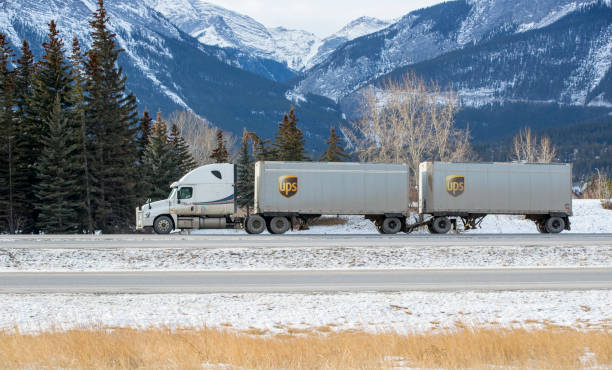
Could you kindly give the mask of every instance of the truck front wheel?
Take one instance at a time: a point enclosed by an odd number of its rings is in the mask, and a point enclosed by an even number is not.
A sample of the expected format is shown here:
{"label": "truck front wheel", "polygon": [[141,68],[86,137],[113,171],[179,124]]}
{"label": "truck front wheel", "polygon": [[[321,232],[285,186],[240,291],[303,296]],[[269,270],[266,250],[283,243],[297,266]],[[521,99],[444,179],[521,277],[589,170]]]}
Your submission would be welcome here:
{"label": "truck front wheel", "polygon": [[155,232],[158,234],[169,234],[174,228],[174,224],[172,219],[168,216],[160,216],[155,219],[153,227]]}
{"label": "truck front wheel", "polygon": [[435,217],[431,224],[431,230],[436,234],[445,234],[449,232],[451,228],[451,222],[449,218],[447,217]]}
{"label": "truck front wheel", "polygon": [[402,224],[400,219],[396,217],[388,217],[383,220],[381,228],[383,233],[386,234],[397,234],[401,229]]}
{"label": "truck front wheel", "polygon": [[545,228],[547,232],[553,234],[557,234],[561,232],[565,229],[565,222],[563,218],[554,216],[556,217],[551,217],[546,220],[545,224]]}
{"label": "truck front wheel", "polygon": [[291,226],[289,221],[286,217],[278,216],[277,217],[273,217],[269,222],[268,227],[269,232],[273,234],[283,234],[289,230],[290,226]]}
{"label": "truck front wheel", "polygon": [[245,229],[247,233],[252,234],[260,234],[264,231],[266,227],[266,223],[263,217],[259,215],[252,215],[247,218],[247,219],[245,223]]}

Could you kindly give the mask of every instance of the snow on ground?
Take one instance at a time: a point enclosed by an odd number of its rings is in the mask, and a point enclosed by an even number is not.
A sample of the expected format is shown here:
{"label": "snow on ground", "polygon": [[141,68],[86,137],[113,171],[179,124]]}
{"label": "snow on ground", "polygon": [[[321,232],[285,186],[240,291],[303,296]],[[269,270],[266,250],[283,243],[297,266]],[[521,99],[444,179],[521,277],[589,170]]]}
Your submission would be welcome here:
{"label": "snow on ground", "polygon": [[320,270],[353,269],[420,269],[443,268],[509,268],[532,267],[612,267],[612,244],[588,246],[420,246],[390,247],[334,247],[308,248],[291,246],[270,248],[166,249],[149,248],[105,249],[14,249],[0,248],[0,272],[11,272],[140,271],[211,271],[234,270]]}
{"label": "snow on ground", "polygon": [[547,325],[569,326],[582,329],[612,329],[612,311],[608,305],[612,300],[612,291],[608,290],[590,291],[438,292],[369,293],[347,294],[222,294],[200,295],[82,295],[72,294],[42,295],[8,294],[0,295],[0,329],[9,330],[18,329],[24,332],[36,332],[41,330],[92,327],[119,327],[222,328],[243,331],[262,331],[270,334],[290,332],[294,329],[315,329],[327,326],[332,330],[365,330],[369,332],[393,331],[400,333],[418,332],[433,329],[453,328],[459,323],[469,326],[536,327]]}

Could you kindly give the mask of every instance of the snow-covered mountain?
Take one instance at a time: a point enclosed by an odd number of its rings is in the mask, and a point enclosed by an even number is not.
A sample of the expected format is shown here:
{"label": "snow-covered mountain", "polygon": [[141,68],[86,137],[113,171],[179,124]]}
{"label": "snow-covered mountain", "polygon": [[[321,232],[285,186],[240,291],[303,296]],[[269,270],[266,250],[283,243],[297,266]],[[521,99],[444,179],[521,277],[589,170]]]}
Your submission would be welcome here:
{"label": "snow-covered mountain", "polygon": [[342,43],[379,30],[391,24],[384,21],[369,17],[363,17],[353,21],[336,33],[325,38],[321,39],[312,33],[306,31],[287,29],[282,27],[272,28],[267,28],[262,24],[247,16],[201,0],[147,0],[148,4],[165,16],[182,30],[197,39],[203,44],[235,49],[256,57],[270,59],[286,64],[289,69],[296,71],[301,71],[321,61]]}
{"label": "snow-covered mountain", "polygon": [[[277,68],[278,62],[257,58],[232,49],[223,49],[202,44],[178,28],[164,16],[152,8],[143,0],[106,0],[105,4],[110,20],[110,27],[116,35],[117,45],[125,51],[120,54],[119,62],[127,76],[127,87],[138,97],[140,108],[156,111],[160,108],[166,115],[179,108],[192,110],[224,129],[238,133],[245,127],[266,137],[270,137],[277,123],[296,100],[291,96],[287,96],[285,86],[275,82],[273,78],[264,78],[266,68]],[[41,45],[46,39],[48,21],[55,19],[65,44],[70,45],[73,36],[77,37],[86,49],[91,42],[89,21],[97,6],[94,0],[23,0],[23,1],[0,1],[0,31],[7,35],[14,49],[18,51],[23,39],[28,40],[35,54],[41,55]],[[321,97],[306,95],[301,98],[298,111],[306,135],[312,137],[316,143],[323,142],[329,131],[329,122],[338,122],[341,118],[335,104],[329,100]],[[257,74],[249,72],[244,69],[259,70]]]}
{"label": "snow-covered mountain", "polygon": [[[572,61],[557,75],[548,77],[565,85],[564,89],[554,89],[555,96],[546,99],[571,104],[589,104],[591,91],[601,84],[612,63],[611,39],[612,17],[602,19],[601,28],[561,39],[547,38],[548,44],[541,38],[533,37],[532,42],[523,39],[537,35],[538,31],[557,25],[564,19],[569,19],[555,31],[562,31],[574,27],[577,22],[583,22],[585,32],[590,21],[579,12],[590,4],[600,4],[601,9],[593,10],[597,13],[610,6],[610,0],[485,0],[456,0],[409,13],[393,25],[375,33],[344,43],[323,61],[309,69],[295,89],[295,93],[316,93],[340,101],[361,87],[380,77],[402,68],[432,61],[461,52],[465,55],[475,47],[487,44],[486,52],[479,50],[480,56],[478,61],[467,56],[460,69],[448,70],[449,74],[457,74],[472,70],[497,70],[505,67],[506,57],[519,54],[534,55],[544,51],[557,50],[547,56],[551,66],[565,57]],[[483,94],[473,94],[515,86],[518,80],[529,82],[530,76],[536,76],[537,58],[531,59],[531,63],[524,63],[528,59],[513,60],[514,66],[520,66],[513,74],[482,79],[478,85],[469,84],[459,78],[449,78],[458,89],[475,96],[474,103],[481,104],[493,101],[494,95],[484,101],[478,98]],[[511,37],[515,37],[524,41],[515,45],[516,49],[497,48]],[[447,72],[443,63],[437,63],[437,67]],[[514,94],[513,98],[521,99],[520,94]],[[580,44],[579,48],[572,48],[572,44]]]}

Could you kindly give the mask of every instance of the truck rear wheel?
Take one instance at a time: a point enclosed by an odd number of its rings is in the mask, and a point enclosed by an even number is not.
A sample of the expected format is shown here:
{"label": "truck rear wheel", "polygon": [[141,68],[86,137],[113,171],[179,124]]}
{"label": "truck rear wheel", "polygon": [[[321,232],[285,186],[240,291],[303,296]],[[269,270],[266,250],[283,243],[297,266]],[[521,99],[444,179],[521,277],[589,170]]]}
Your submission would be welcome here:
{"label": "truck rear wheel", "polygon": [[562,232],[565,228],[565,222],[563,218],[554,216],[547,219],[545,223],[545,228],[548,233],[555,234]]}
{"label": "truck rear wheel", "polygon": [[266,227],[266,223],[263,217],[259,215],[252,215],[247,218],[247,219],[245,223],[245,229],[247,233],[252,234],[260,234],[264,231]]}
{"label": "truck rear wheel", "polygon": [[382,233],[387,234],[394,234],[398,233],[401,229],[402,224],[400,219],[396,217],[388,217],[383,220],[381,227]]}
{"label": "truck rear wheel", "polygon": [[447,217],[435,217],[431,224],[431,230],[436,234],[445,234],[449,232],[451,228],[451,222],[449,218]]}
{"label": "truck rear wheel", "polygon": [[169,234],[174,228],[174,223],[172,219],[168,216],[160,216],[155,219],[153,227],[155,233],[160,234]]}
{"label": "truck rear wheel", "polygon": [[268,225],[268,229],[270,233],[275,234],[283,234],[288,231],[290,227],[290,223],[289,221],[286,217],[278,216],[273,218],[269,221]]}

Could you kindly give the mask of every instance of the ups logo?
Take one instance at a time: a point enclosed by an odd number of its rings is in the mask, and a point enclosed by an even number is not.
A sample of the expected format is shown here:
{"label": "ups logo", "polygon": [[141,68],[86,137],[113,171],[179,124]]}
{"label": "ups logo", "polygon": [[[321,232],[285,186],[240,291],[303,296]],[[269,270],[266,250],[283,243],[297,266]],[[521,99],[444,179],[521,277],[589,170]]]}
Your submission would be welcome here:
{"label": "ups logo", "polygon": [[446,177],[446,188],[448,193],[453,197],[457,197],[463,194],[465,189],[465,177],[458,175],[450,175]]}
{"label": "ups logo", "polygon": [[281,195],[287,198],[290,198],[297,194],[298,190],[298,176],[293,176],[288,175],[279,177],[278,181],[279,191]]}

